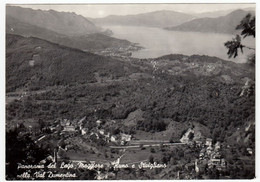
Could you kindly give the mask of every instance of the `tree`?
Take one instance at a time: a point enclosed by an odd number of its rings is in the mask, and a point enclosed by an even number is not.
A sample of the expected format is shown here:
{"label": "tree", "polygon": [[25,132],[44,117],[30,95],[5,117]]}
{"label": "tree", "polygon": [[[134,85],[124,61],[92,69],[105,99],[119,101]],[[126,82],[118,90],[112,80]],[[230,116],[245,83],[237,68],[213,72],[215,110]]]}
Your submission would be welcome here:
{"label": "tree", "polygon": [[250,13],[245,16],[247,17],[244,17],[244,18],[236,28],[237,29],[242,29],[241,35],[245,36],[244,37],[244,38],[248,36],[253,36],[255,39],[255,15],[253,18],[252,15]]}
{"label": "tree", "polygon": [[17,179],[17,175],[19,171],[18,168],[18,163],[25,164],[37,164],[46,157],[51,154],[47,151],[48,150],[42,148],[36,144],[35,143],[32,139],[30,135],[26,132],[21,133],[19,128],[15,128],[14,130],[11,130],[6,133],[6,178],[9,180]]}
{"label": "tree", "polygon": [[155,149],[154,148],[150,148],[150,152],[153,153],[155,153]]}
{"label": "tree", "polygon": [[45,122],[44,123],[43,119],[39,119],[38,122],[40,127],[40,131],[44,131],[42,130],[47,126]]}
{"label": "tree", "polygon": [[[240,50],[243,54],[243,48],[252,49],[250,50],[255,50],[255,48],[249,47],[241,43],[241,37],[242,35],[244,39],[245,38],[249,36],[253,36],[255,39],[255,16],[253,16],[249,13],[242,19],[239,25],[237,25],[236,30],[242,30],[241,32],[241,36],[237,34],[235,38],[234,37],[231,41],[227,41],[224,45],[227,47],[228,51],[227,53],[230,59],[232,57],[234,58],[238,56],[238,52],[239,48]],[[255,60],[254,61],[255,54],[254,53],[250,60],[253,64]]]}
{"label": "tree", "polygon": [[188,136],[189,140],[193,140],[194,136],[194,133],[192,132],[190,132]]}

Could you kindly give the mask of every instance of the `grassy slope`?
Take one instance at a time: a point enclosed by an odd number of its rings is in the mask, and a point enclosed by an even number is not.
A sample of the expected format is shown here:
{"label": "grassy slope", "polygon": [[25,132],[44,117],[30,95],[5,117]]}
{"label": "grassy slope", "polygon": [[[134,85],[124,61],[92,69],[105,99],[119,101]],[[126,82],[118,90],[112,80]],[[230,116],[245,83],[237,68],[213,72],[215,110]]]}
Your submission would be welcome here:
{"label": "grassy slope", "polygon": [[[124,76],[128,72],[124,71],[124,63],[117,61],[112,58],[107,58],[90,53],[87,53],[79,50],[57,45],[46,41],[35,38],[26,38],[19,36],[7,34],[6,39],[6,45],[7,49],[6,54],[6,65],[7,87],[7,91],[13,91],[17,88],[20,88],[28,86],[37,87],[44,87],[48,85],[66,85],[72,83],[87,83],[96,81],[94,74],[96,72],[100,72],[100,74],[104,74],[111,75],[115,78]],[[29,64],[29,60],[34,60],[35,64],[32,68]],[[106,68],[106,71],[101,69]]]}

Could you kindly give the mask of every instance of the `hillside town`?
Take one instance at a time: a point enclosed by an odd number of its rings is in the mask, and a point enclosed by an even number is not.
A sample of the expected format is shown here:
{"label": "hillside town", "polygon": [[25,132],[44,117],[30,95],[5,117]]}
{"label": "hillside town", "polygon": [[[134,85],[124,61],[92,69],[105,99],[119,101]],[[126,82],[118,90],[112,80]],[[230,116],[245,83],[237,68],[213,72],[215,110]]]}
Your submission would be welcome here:
{"label": "hillside town", "polygon": [[[53,151],[53,155],[49,155],[45,159],[41,160],[39,164],[56,163],[60,163],[65,162],[74,166],[83,165],[103,165],[102,170],[98,167],[92,168],[97,172],[95,179],[112,179],[117,175],[111,171],[109,173],[110,166],[129,166],[125,163],[121,163],[121,158],[125,155],[127,155],[128,148],[140,148],[144,147],[148,148],[166,146],[165,150],[170,150],[176,144],[182,144],[187,146],[192,149],[193,148],[199,151],[196,158],[194,158],[191,162],[184,165],[186,170],[190,171],[194,175],[207,174],[209,170],[216,170],[223,174],[227,169],[227,163],[222,153],[222,145],[218,140],[213,144],[212,138],[206,138],[199,132],[194,131],[194,125],[186,131],[181,138],[179,143],[172,143],[165,141],[159,141],[158,145],[154,143],[149,144],[149,140],[136,140],[132,135],[121,132],[114,134],[111,133],[108,126],[116,125],[116,121],[110,120],[105,121],[100,119],[96,120],[95,127],[91,129],[84,127],[84,123],[88,122],[86,116],[80,119],[71,120],[67,119],[58,119],[52,124],[43,128],[39,138],[35,136],[35,142],[38,146],[44,144],[48,139],[51,131],[52,137],[57,138],[53,135],[60,135],[60,139],[56,142],[57,144]],[[71,159],[67,153],[76,148],[78,144],[69,142],[70,139],[80,137],[86,141],[95,143],[115,149],[116,149],[118,154],[116,158],[102,161],[98,160],[84,159],[85,160],[75,158]],[[176,179],[179,179],[183,171],[178,170],[177,173]],[[90,147],[90,150],[97,155],[100,155],[98,151]],[[248,149],[248,153],[252,155],[252,150]],[[170,148],[166,149],[168,145]],[[249,128],[249,125],[245,130]],[[187,175],[186,178],[190,178]]]}
{"label": "hillside town", "polygon": [[144,48],[135,43],[130,44],[129,46],[125,47],[121,47],[117,48],[119,47],[112,48],[114,47],[108,48],[104,49],[106,50],[94,51],[95,54],[98,54],[104,56],[112,56],[116,57],[125,58],[131,57],[133,52],[138,51],[142,49],[144,49]]}

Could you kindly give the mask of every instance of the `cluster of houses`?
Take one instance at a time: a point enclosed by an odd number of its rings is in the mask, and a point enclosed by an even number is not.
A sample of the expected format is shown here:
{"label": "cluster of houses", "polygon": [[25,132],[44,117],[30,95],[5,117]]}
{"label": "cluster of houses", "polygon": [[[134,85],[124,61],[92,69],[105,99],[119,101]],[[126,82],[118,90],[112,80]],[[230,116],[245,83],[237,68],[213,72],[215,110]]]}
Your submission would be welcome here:
{"label": "cluster of houses", "polygon": [[134,46],[131,45],[127,47],[111,48],[106,48],[105,50],[99,51],[94,52],[94,53],[106,56],[112,56],[125,57],[129,57],[131,56],[133,51],[137,51],[139,49],[134,47]]}
{"label": "cluster of houses", "polygon": [[203,139],[203,138],[200,132],[195,132],[193,129],[189,128],[185,134],[184,132],[184,134],[180,140],[182,143],[186,143],[187,145],[191,145],[195,144],[197,148],[198,147],[201,148],[199,156],[199,158],[195,160],[195,165],[191,163],[185,167],[188,169],[189,168],[193,168],[193,170],[195,166],[195,170],[198,174],[198,172],[204,172],[206,168],[207,168],[211,169],[215,167],[217,170],[222,171],[226,169],[226,162],[224,158],[222,157],[221,152],[221,146],[220,142],[216,142],[214,146],[211,138],[209,138]]}
{"label": "cluster of houses", "polygon": [[203,145],[199,155],[199,157],[195,162],[195,169],[197,173],[201,171],[203,172],[205,170],[205,166],[208,166],[209,169],[212,169],[214,166],[217,170],[222,171],[226,169],[226,163],[225,159],[221,156],[221,146],[220,142],[216,142],[214,146],[212,143],[212,139],[208,138],[207,138],[204,145]]}
{"label": "cluster of houses", "polygon": [[60,124],[63,128],[62,133],[72,132],[73,133],[77,131],[78,131],[82,134],[80,135],[85,135],[87,133],[88,129],[83,127],[83,121],[87,118],[85,117],[81,118],[83,119],[77,120],[73,120],[73,121],[66,119],[61,120],[60,123]]}
{"label": "cluster of houses", "polygon": [[63,121],[62,119],[60,123],[63,128],[62,132],[75,132],[76,130],[75,131],[75,126],[72,124],[70,120],[64,119]]}
{"label": "cluster of houses", "polygon": [[122,145],[126,145],[127,143],[131,141],[132,136],[127,134],[121,133],[117,135],[113,135],[109,132],[104,129],[100,128],[99,130],[99,127],[102,122],[103,121],[97,120],[96,123],[97,123],[97,127],[91,131],[90,135],[90,138],[95,139],[103,139],[106,143],[112,142],[116,144]]}
{"label": "cluster of houses", "polygon": [[[103,130],[102,123],[104,123],[100,120],[97,120],[96,122],[96,126],[98,127],[93,128],[90,132],[88,128],[84,128],[83,123],[83,122],[86,118],[87,117],[83,117],[83,118],[77,121],[71,121],[67,119],[64,119],[60,121],[60,124],[63,128],[62,133],[73,133],[77,131],[78,131],[83,135],[89,134],[88,136],[90,139],[97,140],[101,139],[108,143],[111,142],[121,145],[125,145],[129,142],[131,141],[132,136],[127,134],[122,133],[115,135],[113,135],[109,132],[104,129]],[[112,124],[116,122],[112,120],[111,123]]]}
{"label": "cluster of houses", "polygon": [[[113,120],[105,122],[100,120],[96,120],[96,126],[90,130],[88,128],[84,128],[84,124],[87,117],[82,117],[84,118],[72,120],[66,119],[58,119],[49,126],[48,125],[48,129],[55,132],[59,131],[61,135],[68,135],[72,134],[77,133],[77,135],[85,136],[87,138],[93,138],[102,140],[107,143],[111,142],[116,145],[125,145],[131,141],[132,136],[121,132],[115,135],[114,135],[104,129],[106,128],[110,128],[106,125],[110,126],[117,123]],[[73,148],[73,144],[66,145],[62,146],[59,142],[54,150],[52,155],[47,156],[39,163],[43,165],[54,164],[61,160],[66,158],[66,152],[71,148]],[[104,172],[97,169],[97,173],[95,179],[101,180],[102,179],[112,179],[115,177],[115,173],[111,172]],[[121,159],[124,155],[120,155],[115,161],[107,161],[106,166],[111,166],[109,165],[115,166],[119,165]],[[85,163],[87,161],[76,161],[70,160],[71,163],[76,162],[81,162]],[[42,140],[47,135],[42,135],[38,140]],[[122,152],[123,153],[125,152],[125,148]]]}
{"label": "cluster of houses", "polygon": [[191,128],[189,128],[184,134],[180,140],[181,142],[186,144],[189,145],[193,145],[194,141],[196,145],[196,146],[201,147],[203,145],[202,138],[203,138],[201,132],[196,132]]}

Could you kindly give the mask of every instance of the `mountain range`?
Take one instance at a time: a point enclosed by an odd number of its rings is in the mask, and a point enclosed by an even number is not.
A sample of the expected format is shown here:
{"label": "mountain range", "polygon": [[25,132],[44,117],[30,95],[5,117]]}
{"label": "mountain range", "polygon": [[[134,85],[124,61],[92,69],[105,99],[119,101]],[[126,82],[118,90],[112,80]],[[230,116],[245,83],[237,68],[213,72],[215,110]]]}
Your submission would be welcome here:
{"label": "mountain range", "polygon": [[[24,8],[13,6],[6,6],[6,33],[17,34],[17,35],[38,37],[52,42],[71,47],[91,51],[99,49],[126,47],[132,44],[126,40],[121,40],[108,36],[104,33],[102,28],[96,25],[111,25],[134,26],[139,26],[163,28],[168,30],[181,31],[210,32],[232,34],[236,32],[235,28],[246,14],[250,13],[254,13],[254,9],[250,8],[242,10],[241,9],[233,11],[232,10],[218,11],[210,13],[205,13],[192,15],[179,12],[164,10],[140,14],[134,15],[124,15],[126,16],[111,15],[104,18],[86,18],[80,15],[73,13],[63,12],[59,12],[52,10],[47,11],[39,10],[35,10],[28,8]],[[228,14],[223,16],[218,15]],[[205,17],[203,18],[196,18],[198,17]]]}
{"label": "mountain range", "polygon": [[63,12],[59,12],[52,10],[45,11],[41,10],[35,10],[28,8],[24,8],[13,6],[7,6],[6,9],[6,15],[16,19],[22,22],[38,26],[62,34],[70,36],[80,35],[84,35],[89,33],[93,33],[100,32],[101,28],[96,26],[96,25],[84,17],[80,15],[74,14],[76,13]]}
{"label": "mountain range", "polygon": [[[214,11],[201,13],[193,14],[196,18],[216,18],[221,16],[225,16],[233,11],[238,10],[236,9],[228,9],[230,10]],[[255,11],[255,8],[243,8],[244,11]]]}
{"label": "mountain range", "polygon": [[[83,50],[92,51],[102,50],[107,48],[111,48],[128,47],[131,43],[131,42],[114,38],[107,35],[107,31],[101,32],[102,29],[91,22],[85,18],[79,15],[72,13],[67,13],[63,12],[61,13],[54,11],[45,11],[28,9],[17,7],[7,7],[6,24],[6,33],[25,36],[26,37],[36,37],[50,41],[56,43],[74,48]],[[72,24],[68,25],[69,21],[75,22],[75,26]],[[56,23],[57,20],[60,23]],[[76,28],[79,31],[75,31]],[[20,14],[16,13],[19,12]]]}
{"label": "mountain range", "polygon": [[162,10],[161,11],[157,11],[153,12],[139,14],[133,15],[126,15],[122,16],[118,15],[112,15],[102,18],[98,18],[92,19],[94,18],[88,18],[96,24],[101,25],[120,25],[135,26],[156,27],[162,28],[164,27],[171,26],[175,26],[183,23],[193,19],[196,18],[192,15],[191,15],[184,13],[174,11]]}
{"label": "mountain range", "polygon": [[170,27],[166,28],[167,30],[180,31],[202,32],[208,32],[219,33],[232,34],[236,32],[236,27],[245,16],[249,13],[255,14],[251,11],[245,11],[240,9],[231,12],[228,15],[215,18],[201,18],[195,19],[177,26]]}

